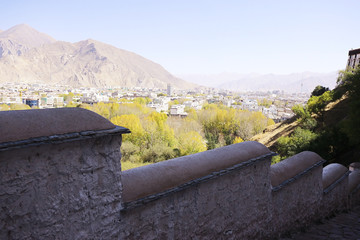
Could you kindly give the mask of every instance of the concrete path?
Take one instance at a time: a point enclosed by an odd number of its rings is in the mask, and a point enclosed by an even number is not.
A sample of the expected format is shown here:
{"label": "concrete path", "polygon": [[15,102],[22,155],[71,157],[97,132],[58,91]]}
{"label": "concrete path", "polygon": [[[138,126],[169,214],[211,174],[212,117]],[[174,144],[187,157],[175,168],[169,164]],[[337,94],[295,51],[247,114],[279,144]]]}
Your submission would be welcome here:
{"label": "concrete path", "polygon": [[350,210],[351,211],[347,213],[343,213],[339,214],[332,218],[324,221],[320,224],[314,225],[309,228],[304,232],[294,234],[290,237],[286,238],[281,238],[281,240],[329,240],[360,240],[360,205]]}

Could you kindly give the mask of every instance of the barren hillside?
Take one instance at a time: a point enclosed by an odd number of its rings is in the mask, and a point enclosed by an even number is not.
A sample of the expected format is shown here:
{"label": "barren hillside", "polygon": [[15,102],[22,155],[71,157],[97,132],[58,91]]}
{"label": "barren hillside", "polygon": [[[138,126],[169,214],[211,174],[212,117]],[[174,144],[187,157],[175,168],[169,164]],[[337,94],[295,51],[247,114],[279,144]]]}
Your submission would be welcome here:
{"label": "barren hillside", "polygon": [[75,43],[57,41],[50,37],[33,29],[26,25],[19,25],[0,33],[0,82],[23,82],[32,83],[36,82],[52,84],[60,84],[74,86],[83,86],[98,87],[113,86],[134,87],[157,88],[166,88],[168,83],[179,89],[190,89],[198,86],[175,77],[165,70],[162,66],[134,53],[94,40],[86,40]]}

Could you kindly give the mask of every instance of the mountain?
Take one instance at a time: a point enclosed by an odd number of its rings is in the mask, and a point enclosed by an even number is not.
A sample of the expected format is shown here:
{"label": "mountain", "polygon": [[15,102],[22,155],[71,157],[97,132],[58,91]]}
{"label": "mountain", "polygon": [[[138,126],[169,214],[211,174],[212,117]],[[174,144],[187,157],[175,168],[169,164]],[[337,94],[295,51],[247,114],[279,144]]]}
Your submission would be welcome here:
{"label": "mountain", "polygon": [[76,86],[102,87],[109,86],[163,88],[170,84],[179,89],[188,89],[197,87],[197,85],[187,82],[175,77],[168,72],[160,65],[134,53],[91,39],[73,43],[57,41],[45,34],[41,33],[26,25],[18,25],[10,29],[0,33],[0,82],[16,82],[58,84]]}
{"label": "mountain", "polygon": [[318,73],[308,72],[288,74],[284,75],[276,74],[247,74],[225,73],[210,75],[180,75],[183,79],[208,86],[225,89],[236,91],[258,91],[279,90],[283,90],[287,92],[306,92],[310,93],[317,85],[325,86],[331,88],[335,87],[338,74],[336,71],[328,73]]}
{"label": "mountain", "polygon": [[20,24],[0,33],[0,39],[4,39],[11,40],[19,44],[24,45],[30,47],[34,47],[46,44],[55,42],[56,40],[49,36],[43,33],[41,33],[29,26],[25,24]]}

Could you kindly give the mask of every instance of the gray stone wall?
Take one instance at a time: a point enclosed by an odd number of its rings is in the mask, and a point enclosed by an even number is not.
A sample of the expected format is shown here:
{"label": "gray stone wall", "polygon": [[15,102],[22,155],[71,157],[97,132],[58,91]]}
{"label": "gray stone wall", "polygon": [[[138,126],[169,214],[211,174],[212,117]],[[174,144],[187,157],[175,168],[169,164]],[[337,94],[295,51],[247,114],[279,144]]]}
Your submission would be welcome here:
{"label": "gray stone wall", "polygon": [[121,232],[120,239],[245,239],[254,238],[261,239],[266,236],[266,226],[271,223],[270,194],[271,190],[270,185],[269,169],[270,165],[270,157],[265,160],[256,162],[255,164],[242,169],[233,171],[229,173],[209,181],[200,182],[193,186],[165,196],[157,200],[137,207],[122,211],[120,217],[120,222]]}
{"label": "gray stone wall", "polygon": [[91,138],[63,143],[41,145],[0,151],[0,239],[113,239],[119,237],[119,216],[121,205],[120,157],[121,135],[108,136]]}
{"label": "gray stone wall", "polygon": [[[0,239],[270,239],[292,230],[305,226],[313,221],[323,217],[334,209],[343,209],[343,200],[354,199],[360,191],[352,191],[353,195],[348,195],[348,175],[336,173],[330,183],[336,183],[328,194],[324,195],[322,159],[309,152],[300,154],[278,165],[270,167],[270,154],[257,144],[255,148],[262,152],[257,156],[255,151],[250,152],[251,143],[240,145],[240,152],[252,159],[233,159],[237,164],[190,181],[170,189],[127,202],[123,200],[123,191],[126,174],[121,174],[120,157],[121,135],[103,135],[62,142],[51,143],[0,150]],[[164,167],[164,163],[151,166],[152,173],[162,175],[161,171],[156,172],[156,166]],[[221,150],[216,152],[216,161],[223,161]],[[192,161],[183,160],[189,169],[193,168]],[[224,154],[231,159],[230,148],[225,148]],[[358,189],[359,181],[352,181],[353,189]],[[145,190],[148,186],[143,182],[144,186],[140,187],[137,191]],[[321,204],[328,204],[326,209],[320,208]],[[201,161],[206,166],[207,157]],[[184,170],[176,174],[187,174]],[[172,160],[171,165],[178,166]],[[132,178],[141,177],[133,174]]]}
{"label": "gray stone wall", "polygon": [[303,227],[311,223],[314,219],[318,219],[316,215],[320,206],[323,191],[322,184],[322,166],[317,166],[302,176],[302,177],[283,187],[277,191],[272,191],[272,220],[269,232],[275,236],[278,237],[285,232]]}

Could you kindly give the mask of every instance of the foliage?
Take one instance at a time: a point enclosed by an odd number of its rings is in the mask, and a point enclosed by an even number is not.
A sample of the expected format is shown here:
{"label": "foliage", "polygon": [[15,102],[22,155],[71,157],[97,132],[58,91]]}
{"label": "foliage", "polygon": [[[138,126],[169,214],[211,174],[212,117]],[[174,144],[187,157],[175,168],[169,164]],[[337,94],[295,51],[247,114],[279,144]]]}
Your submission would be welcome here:
{"label": "foliage", "polygon": [[206,146],[205,142],[202,137],[198,132],[194,131],[188,131],[190,132],[182,133],[179,137],[179,145],[180,155],[182,156],[196,153],[201,152],[206,150]]}
{"label": "foliage", "polygon": [[331,91],[327,91],[322,94],[323,95],[317,96],[313,96],[309,99],[307,103],[307,107],[310,113],[313,113],[322,114],[327,104],[333,100],[333,94]]}
{"label": "foliage", "polygon": [[300,126],[305,129],[312,130],[317,126],[317,121],[313,118],[312,118],[307,106],[305,106],[298,104],[299,105],[295,105],[291,108],[294,113],[296,117],[300,122],[301,123]]}
{"label": "foliage", "polygon": [[123,140],[126,141],[130,141],[131,143],[136,144],[141,147],[144,137],[144,130],[140,121],[139,117],[133,114],[128,114],[130,115],[123,114],[125,115],[122,115],[111,118],[111,122],[115,124],[116,125],[120,125],[127,128],[131,129],[131,134],[126,134],[123,136]]}
{"label": "foliage", "polygon": [[157,143],[150,148],[146,148],[143,152],[141,156],[141,159],[143,163],[153,163],[162,161],[174,158],[175,156],[176,158],[176,151],[174,151],[174,149],[170,147],[160,143]]}
{"label": "foliage", "polygon": [[151,102],[152,100],[150,98],[146,97],[147,98],[137,97],[139,98],[135,98],[133,101],[133,103],[137,103],[141,105],[145,105]]}
{"label": "foliage", "polygon": [[291,156],[296,154],[309,148],[311,141],[312,141],[317,138],[317,134],[316,134],[310,130],[304,129],[297,127],[291,136],[284,136],[279,138],[276,144],[278,153],[282,156]]}
{"label": "foliage", "polygon": [[282,160],[284,159],[280,157],[282,156],[278,155],[275,155],[277,156],[273,156],[271,160],[271,164],[275,164],[281,161]]}
{"label": "foliage", "polygon": [[[308,149],[308,150],[313,151],[317,153],[322,157],[328,161],[328,163],[336,162],[341,161],[342,156],[354,148],[349,144],[349,139],[342,129],[338,127],[334,127],[323,131],[319,133],[317,138],[312,141]],[[343,163],[347,164],[347,158]]]}
{"label": "foliage", "polygon": [[327,91],[329,91],[329,88],[319,85],[318,86],[317,85],[313,91],[312,90],[311,96],[320,96]]}
{"label": "foliage", "polygon": [[263,106],[269,108],[272,104],[273,102],[270,100],[263,98],[265,99],[258,100],[258,104],[259,106]]}
{"label": "foliage", "polygon": [[265,127],[274,123],[273,121],[269,121],[261,112],[249,112],[225,107],[222,105],[208,104],[205,105],[203,110],[198,113],[198,117],[201,124],[207,141],[207,149],[213,149],[220,146],[229,145],[233,143],[236,137],[239,137],[244,140],[249,140],[254,135],[263,131]]}
{"label": "foliage", "polygon": [[[356,156],[360,153],[360,141],[358,137],[360,134],[360,66],[359,68],[340,72],[336,88],[332,91],[326,91],[326,88],[319,86],[315,88],[306,106],[294,106],[293,110],[301,123],[301,128],[297,128],[291,136],[279,138],[276,144],[276,150],[281,155],[273,160],[275,162],[304,150],[308,150],[316,152],[330,163],[333,162],[339,162],[345,165],[357,160]],[[343,97],[347,99],[350,104],[350,112],[345,112],[344,119],[337,123],[326,127],[323,117],[327,104]],[[321,117],[313,118],[309,114],[314,114]]]}
{"label": "foliage", "polygon": [[0,107],[0,111],[3,111],[10,110],[10,106],[9,106],[6,104],[1,104]]}
{"label": "foliage", "polygon": [[234,142],[233,140],[233,144],[244,142],[244,140],[239,137],[235,137]]}
{"label": "foliage", "polygon": [[300,119],[304,119],[310,117],[311,117],[309,112],[306,106],[304,106],[299,104],[292,106],[292,111],[293,111],[296,117],[296,118]]}
{"label": "foliage", "polygon": [[343,88],[348,96],[350,103],[350,113],[345,125],[344,130],[348,136],[351,144],[358,146],[360,145],[360,141],[359,137],[360,133],[360,65],[358,65],[356,69],[351,69],[350,71],[342,72],[339,77],[338,82],[339,86]]}
{"label": "foliage", "polygon": [[136,145],[130,141],[126,141],[124,140],[121,147],[122,159],[122,161],[126,162],[130,161],[131,162],[139,162],[140,160],[140,155],[139,157],[140,151],[140,150],[139,146]]}
{"label": "foliage", "polygon": [[10,110],[24,110],[31,109],[31,107],[25,104],[10,104]]}
{"label": "foliage", "polygon": [[78,107],[81,105],[76,103],[75,103],[71,101],[69,103],[68,101],[68,105],[67,103],[65,107],[71,107],[69,108],[74,107]]}

